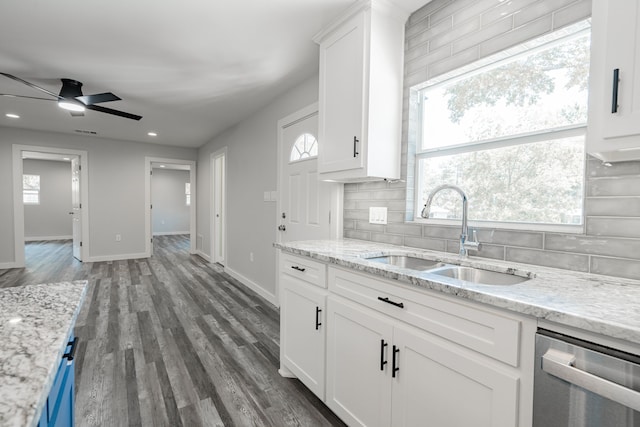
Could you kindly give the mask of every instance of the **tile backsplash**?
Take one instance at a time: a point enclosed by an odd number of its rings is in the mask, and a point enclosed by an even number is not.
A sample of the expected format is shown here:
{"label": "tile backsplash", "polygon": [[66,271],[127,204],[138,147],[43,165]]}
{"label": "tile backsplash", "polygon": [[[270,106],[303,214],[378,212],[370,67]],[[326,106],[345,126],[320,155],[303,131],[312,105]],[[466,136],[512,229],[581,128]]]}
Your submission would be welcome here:
{"label": "tile backsplash", "polygon": [[[585,219],[585,230],[584,234],[481,228],[476,228],[478,239],[484,246],[476,256],[620,277],[640,279],[640,161],[616,163],[606,166],[596,159],[589,157],[586,164]],[[344,237],[457,253],[459,244],[460,225],[443,226],[405,222],[406,196],[406,184],[402,182],[390,183],[382,181],[378,182],[345,184],[344,199]],[[368,224],[368,209],[372,206],[386,206],[388,210],[388,225]]]}

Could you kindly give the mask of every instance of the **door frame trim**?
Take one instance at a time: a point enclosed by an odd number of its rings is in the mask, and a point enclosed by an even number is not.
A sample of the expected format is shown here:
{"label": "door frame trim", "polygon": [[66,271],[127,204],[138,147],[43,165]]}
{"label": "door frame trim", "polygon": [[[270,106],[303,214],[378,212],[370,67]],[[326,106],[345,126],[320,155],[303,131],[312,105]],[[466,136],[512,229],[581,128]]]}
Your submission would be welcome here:
{"label": "door frame trim", "polygon": [[89,216],[88,189],[88,152],[84,150],[80,150],[20,144],[12,144],[13,188],[13,203],[14,209],[13,213],[14,233],[14,260],[13,265],[6,268],[21,268],[25,266],[25,235],[24,206],[22,192],[23,159],[22,154],[23,151],[30,151],[51,154],[59,154],[79,157],[81,169],[80,174],[80,198],[82,206],[81,251],[81,256],[84,261],[88,260],[90,251]]}
{"label": "door frame trim", "polygon": [[151,249],[152,228],[151,217],[151,179],[152,163],[165,163],[189,166],[190,176],[190,189],[191,193],[190,208],[190,247],[189,254],[196,254],[196,209],[197,197],[193,197],[197,194],[196,175],[196,162],[188,160],[154,157],[145,157],[145,249],[145,256],[148,257],[152,256]]}

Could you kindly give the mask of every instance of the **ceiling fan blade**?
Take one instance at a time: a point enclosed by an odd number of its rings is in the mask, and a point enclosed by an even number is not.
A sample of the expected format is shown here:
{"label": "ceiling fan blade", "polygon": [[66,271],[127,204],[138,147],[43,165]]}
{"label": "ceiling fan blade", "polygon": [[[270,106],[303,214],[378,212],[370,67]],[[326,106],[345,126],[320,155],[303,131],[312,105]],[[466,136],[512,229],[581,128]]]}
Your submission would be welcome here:
{"label": "ceiling fan blade", "polygon": [[0,96],[18,98],[23,98],[40,100],[53,101],[57,101],[57,99],[46,98],[27,96],[22,95],[6,94],[2,93]]}
{"label": "ceiling fan blade", "polygon": [[79,96],[75,98],[81,102],[86,105],[92,105],[94,104],[108,102],[122,100],[118,96],[110,92],[102,93],[98,94],[90,95]]}
{"label": "ceiling fan blade", "polygon": [[57,99],[62,99],[59,95],[55,93],[43,88],[29,82],[17,77],[10,74],[0,72],[0,76],[1,75],[19,82],[52,96]]}
{"label": "ceiling fan blade", "polygon": [[105,113],[114,115],[134,120],[139,120],[143,117],[141,116],[125,112],[104,107],[96,105],[87,105],[86,108],[92,110]]}

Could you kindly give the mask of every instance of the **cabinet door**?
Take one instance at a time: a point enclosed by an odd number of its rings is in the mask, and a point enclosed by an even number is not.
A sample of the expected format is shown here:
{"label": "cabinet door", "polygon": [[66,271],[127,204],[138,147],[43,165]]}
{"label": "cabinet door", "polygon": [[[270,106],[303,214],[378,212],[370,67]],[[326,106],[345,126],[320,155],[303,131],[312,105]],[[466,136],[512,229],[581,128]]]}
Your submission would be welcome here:
{"label": "cabinet door", "polygon": [[327,371],[327,405],[344,421],[351,426],[367,426],[371,427],[391,425],[391,341],[392,327],[385,318],[369,309],[350,303],[337,297],[330,296],[328,300]]}
{"label": "cabinet door", "polygon": [[619,0],[614,2],[602,0],[593,0],[597,2],[605,2],[607,7],[606,30],[606,43],[604,76],[605,86],[604,93],[613,96],[613,76],[614,70],[619,69],[618,96],[618,113],[609,112],[605,115],[604,130],[604,138],[622,137],[640,134],[640,33],[640,3],[636,0]]}
{"label": "cabinet door", "polygon": [[283,361],[284,365],[304,384],[320,398],[324,400],[325,382],[325,310],[326,292],[317,289],[293,277],[283,274],[281,278],[282,293],[281,338]]}
{"label": "cabinet door", "polygon": [[418,426],[423,427],[456,427],[463,426],[486,427],[513,427],[518,425],[517,411],[519,379],[511,374],[499,368],[495,362],[436,337],[409,327],[396,326],[393,330],[395,347],[399,350],[396,376],[393,380],[393,399],[392,410],[394,427]]}
{"label": "cabinet door", "polygon": [[49,426],[60,427],[74,427],[74,383],[75,379],[74,370],[74,366],[75,362],[72,361],[68,362],[65,360],[59,375],[63,375],[61,386],[58,394],[49,396],[48,404],[50,409],[49,416]]}
{"label": "cabinet door", "polygon": [[330,37],[320,45],[320,66],[319,137],[319,173],[363,168],[364,148],[363,124],[365,95],[365,13],[363,12],[348,20]]}

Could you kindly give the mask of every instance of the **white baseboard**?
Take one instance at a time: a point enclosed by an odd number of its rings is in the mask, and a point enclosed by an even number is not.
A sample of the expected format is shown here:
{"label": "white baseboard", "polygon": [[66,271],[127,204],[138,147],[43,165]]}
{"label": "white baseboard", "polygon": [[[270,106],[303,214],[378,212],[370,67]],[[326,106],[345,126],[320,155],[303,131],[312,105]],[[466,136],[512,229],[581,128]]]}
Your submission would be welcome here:
{"label": "white baseboard", "polygon": [[25,241],[44,241],[63,240],[72,240],[74,236],[70,235],[67,235],[63,236],[25,236]]}
{"label": "white baseboard", "polygon": [[211,257],[207,254],[200,250],[196,250],[195,255],[197,255],[209,262],[212,262]]}
{"label": "white baseboard", "polygon": [[17,262],[7,262],[3,263],[0,263],[0,270],[7,269],[16,268],[18,267],[16,263]]}
{"label": "white baseboard", "polygon": [[149,258],[148,254],[144,253],[139,253],[135,254],[127,254],[109,255],[89,257],[83,260],[85,262],[97,262],[116,261],[134,259]]}
{"label": "white baseboard", "polygon": [[257,293],[264,298],[270,303],[276,307],[278,307],[276,296],[272,294],[267,291],[262,287],[256,283],[233,270],[225,266],[224,270],[225,272],[242,283],[249,288]]}
{"label": "white baseboard", "polygon": [[157,236],[174,235],[187,235],[191,233],[188,231],[173,231],[171,232],[153,232],[153,236]]}

